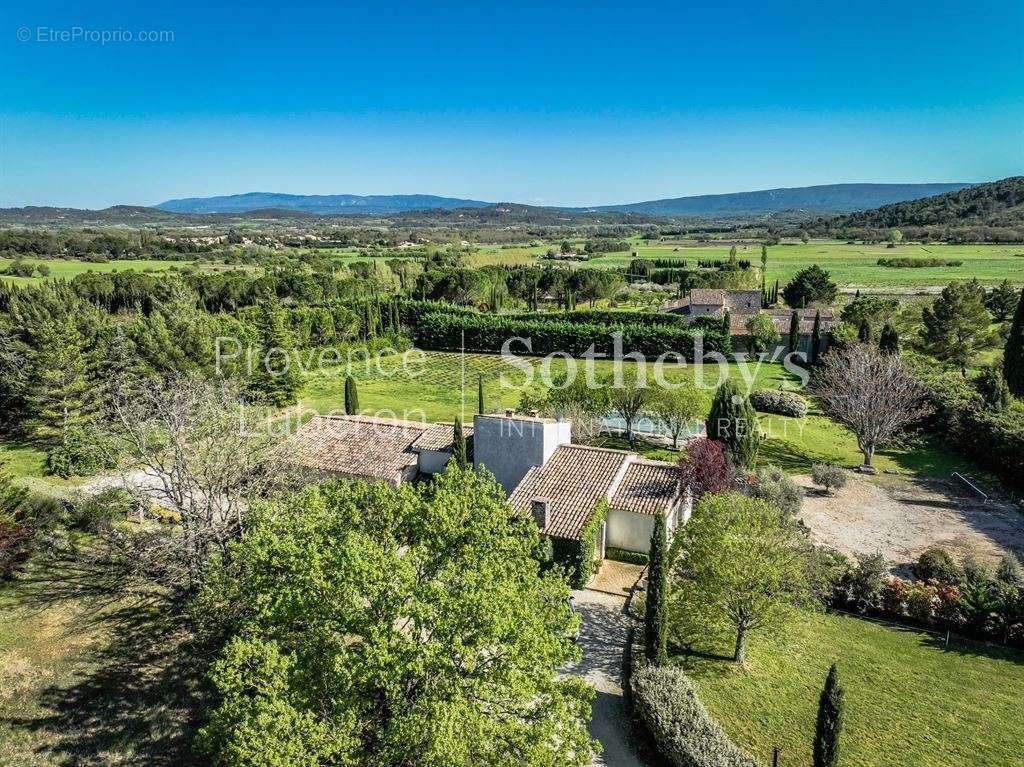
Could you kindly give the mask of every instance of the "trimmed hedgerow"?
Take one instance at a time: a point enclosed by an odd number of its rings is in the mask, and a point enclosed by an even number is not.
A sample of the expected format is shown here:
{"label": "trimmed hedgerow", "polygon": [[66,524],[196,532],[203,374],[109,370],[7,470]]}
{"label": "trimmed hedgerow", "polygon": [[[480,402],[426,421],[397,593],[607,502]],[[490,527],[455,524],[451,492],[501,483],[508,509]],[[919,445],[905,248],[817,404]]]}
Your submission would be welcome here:
{"label": "trimmed hedgerow", "polygon": [[634,711],[650,733],[661,755],[674,767],[757,767],[758,763],[735,745],[710,715],[698,696],[692,683],[680,668],[668,666],[646,666],[632,674],[631,688]]}
{"label": "trimmed hedgerow", "polygon": [[807,401],[797,393],[778,390],[763,389],[752,392],[749,399],[754,408],[760,412],[775,414],[798,418],[804,418],[808,411]]}
{"label": "trimmed hedgerow", "polygon": [[729,339],[721,331],[697,330],[666,325],[602,324],[564,320],[558,314],[548,318],[538,315],[453,314],[446,312],[427,312],[420,316],[416,330],[416,341],[421,349],[450,351],[463,348],[477,352],[500,352],[508,339],[518,337],[531,339],[530,349],[526,350],[522,344],[513,345],[512,352],[539,355],[562,352],[581,357],[592,345],[598,354],[611,355],[613,351],[612,333],[621,332],[623,353],[640,352],[651,360],[668,351],[677,352],[692,362],[697,334],[702,334],[704,352],[728,352],[731,347]]}
{"label": "trimmed hedgerow", "polygon": [[609,560],[638,565],[646,565],[649,561],[649,556],[643,553],[631,551],[615,547],[606,547],[605,558]]}

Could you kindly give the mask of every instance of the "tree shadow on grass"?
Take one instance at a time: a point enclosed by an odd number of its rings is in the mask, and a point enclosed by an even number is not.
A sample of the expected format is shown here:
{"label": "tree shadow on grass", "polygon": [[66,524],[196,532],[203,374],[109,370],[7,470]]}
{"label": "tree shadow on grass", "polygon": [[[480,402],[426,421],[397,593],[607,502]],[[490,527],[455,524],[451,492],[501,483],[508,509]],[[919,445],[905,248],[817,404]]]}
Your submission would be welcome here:
{"label": "tree shadow on grass", "polygon": [[110,583],[110,574],[81,560],[70,560],[31,575],[20,604],[27,609],[46,609],[74,599],[88,610],[75,629],[89,628],[101,638],[76,661],[77,670],[70,683],[52,684],[38,692],[39,715],[7,719],[5,724],[42,735],[45,745],[38,749],[60,765],[126,764],[186,767],[207,763],[193,754],[191,747],[205,690],[203,653],[197,648],[181,610],[160,596],[128,596]]}

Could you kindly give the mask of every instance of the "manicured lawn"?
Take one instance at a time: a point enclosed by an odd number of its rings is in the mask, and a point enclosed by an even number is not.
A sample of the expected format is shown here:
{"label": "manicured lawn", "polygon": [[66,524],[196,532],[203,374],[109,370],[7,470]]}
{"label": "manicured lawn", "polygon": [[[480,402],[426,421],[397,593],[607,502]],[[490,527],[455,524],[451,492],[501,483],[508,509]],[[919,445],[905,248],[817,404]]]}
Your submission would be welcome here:
{"label": "manicured lawn", "polygon": [[[458,415],[470,422],[477,406],[477,380],[481,374],[485,380],[485,408],[492,413],[519,404],[526,378],[522,371],[512,368],[497,355],[426,352],[410,355],[405,366],[400,355],[392,355],[366,365],[357,362],[351,373],[357,379],[361,409],[383,416],[432,421],[452,420]],[[824,462],[854,467],[862,461],[852,433],[821,415],[812,413],[805,420],[777,416],[762,416],[762,426],[769,436],[762,453],[762,463],[773,463],[792,473],[808,473],[813,462]],[[926,475],[946,474],[969,466],[962,457],[934,442],[884,450],[875,456],[879,470],[895,469],[904,473]],[[344,399],[344,368],[329,368],[309,375],[300,403],[302,410],[323,414],[342,411]],[[796,380],[780,365],[766,364],[748,369],[754,388],[778,388],[783,382]],[[694,366],[665,366],[665,380],[672,382],[695,381]],[[717,379],[714,366],[705,366],[705,387],[713,387]],[[594,367],[598,375],[611,372],[612,363],[598,359]],[[549,364],[553,375],[565,370],[566,360],[556,359]],[[743,377],[739,364],[729,364],[729,375]],[[539,379],[541,359],[531,359]],[[501,386],[502,374],[508,386]]]}
{"label": "manicured lawn", "polygon": [[809,766],[818,696],[829,665],[836,661],[847,696],[840,764],[861,767],[949,767],[953,765],[1004,767],[1021,763],[1022,741],[1020,694],[1024,686],[1024,655],[976,644],[954,644],[947,648],[939,638],[914,631],[894,629],[844,616],[813,615],[778,638],[753,638],[746,671],[729,662],[689,656],[673,659],[688,668],[711,712],[735,741],[763,763],[770,763],[773,745],[782,747],[782,766]]}

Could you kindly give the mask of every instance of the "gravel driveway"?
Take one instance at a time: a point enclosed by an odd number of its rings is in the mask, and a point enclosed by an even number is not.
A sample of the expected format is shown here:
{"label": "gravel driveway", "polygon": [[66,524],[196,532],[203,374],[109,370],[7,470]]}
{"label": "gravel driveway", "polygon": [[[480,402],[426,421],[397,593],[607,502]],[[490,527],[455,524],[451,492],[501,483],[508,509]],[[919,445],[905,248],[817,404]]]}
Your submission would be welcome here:
{"label": "gravel driveway", "polygon": [[582,619],[579,641],[582,652],[582,660],[566,671],[584,677],[597,691],[593,703],[593,713],[589,728],[591,736],[602,743],[604,751],[593,764],[614,767],[645,767],[633,750],[630,740],[631,727],[621,684],[624,657],[630,620],[623,612],[625,601],[623,597],[589,590],[572,591],[576,608]]}

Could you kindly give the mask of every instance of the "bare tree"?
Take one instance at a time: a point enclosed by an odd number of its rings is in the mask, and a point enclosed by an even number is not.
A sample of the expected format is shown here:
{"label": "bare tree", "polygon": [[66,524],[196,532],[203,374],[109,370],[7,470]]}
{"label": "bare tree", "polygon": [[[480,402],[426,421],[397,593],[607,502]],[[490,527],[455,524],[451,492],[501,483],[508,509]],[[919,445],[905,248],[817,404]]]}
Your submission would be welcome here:
{"label": "bare tree", "polygon": [[247,507],[252,500],[266,496],[287,477],[278,439],[264,410],[248,408],[236,387],[228,384],[216,384],[194,377],[180,377],[165,384],[114,399],[113,409],[122,483],[143,513],[155,502],[180,519],[180,528],[164,540],[171,554],[180,565],[186,587],[194,585],[210,552],[225,550],[229,542],[243,533]]}
{"label": "bare tree", "polygon": [[858,344],[826,355],[814,376],[811,387],[825,413],[853,431],[864,457],[864,465],[870,467],[877,448],[891,442],[902,430],[918,421],[930,412],[926,388],[905,368],[899,356],[881,354],[876,348]]}

